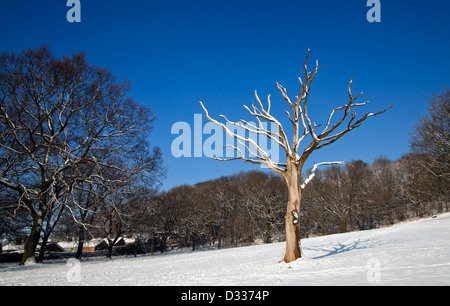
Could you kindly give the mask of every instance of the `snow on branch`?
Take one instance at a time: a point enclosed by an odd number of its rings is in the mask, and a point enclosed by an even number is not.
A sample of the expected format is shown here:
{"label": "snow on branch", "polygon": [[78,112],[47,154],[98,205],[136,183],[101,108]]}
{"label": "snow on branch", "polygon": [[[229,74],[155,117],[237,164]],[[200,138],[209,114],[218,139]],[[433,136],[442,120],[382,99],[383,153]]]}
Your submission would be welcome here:
{"label": "snow on branch", "polygon": [[[212,158],[221,161],[228,161],[240,159],[250,163],[264,165],[276,172],[282,174],[284,170],[278,163],[272,161],[267,153],[259,146],[255,140],[249,137],[245,137],[233,132],[224,124],[210,117],[209,114],[202,101],[199,101],[205,113],[206,118],[210,121],[221,127],[228,135],[238,140],[239,143],[245,147],[249,154],[256,159],[245,157],[242,151],[236,147],[231,145],[226,145],[237,151],[241,155],[233,158]],[[220,116],[223,118],[229,123],[244,129],[250,132],[262,134],[274,140],[278,137],[282,138],[278,135],[274,134],[269,131],[262,128],[262,124],[258,118],[258,121],[261,127],[249,126],[234,122],[229,121],[225,116]],[[277,123],[278,121],[269,114],[260,103],[261,109],[260,111],[252,104],[256,114],[266,120]],[[257,152],[253,152],[245,143],[249,143],[255,148]],[[281,141],[275,141],[279,144],[282,145]],[[278,123],[279,128],[282,126]],[[276,120],[268,120],[272,118]]]}
{"label": "snow on branch", "polygon": [[[333,143],[349,132],[358,127],[368,118],[380,115],[393,107],[376,112],[368,112],[358,118],[356,114],[355,108],[367,105],[369,101],[359,103],[355,102],[363,93],[353,96],[351,88],[353,77],[349,82],[347,89],[349,99],[347,103],[332,110],[325,124],[317,124],[309,117],[308,110],[309,94],[312,87],[313,79],[321,67],[316,60],[314,70],[308,70],[307,64],[310,52],[309,49],[303,65],[302,75],[299,79],[301,90],[295,101],[290,99],[285,88],[281,84],[276,83],[278,89],[289,107],[284,112],[292,125],[291,130],[291,141],[288,140],[285,129],[275,117],[270,114],[271,104],[270,95],[267,96],[267,108],[263,103],[255,90],[256,103],[252,102],[251,107],[244,105],[245,110],[256,119],[257,123],[253,124],[243,120],[236,122],[231,121],[223,115],[219,115],[227,123],[243,129],[247,132],[265,136],[285,150],[286,164],[282,164],[272,161],[267,153],[253,139],[233,133],[226,125],[210,117],[202,101],[200,103],[208,120],[220,126],[230,136],[236,139],[245,149],[250,156],[245,157],[243,152],[235,146],[227,145],[235,150],[241,156],[230,158],[214,158],[223,161],[240,159],[251,163],[263,165],[287,177],[296,168],[296,172],[300,172],[304,164],[312,152]],[[341,162],[327,162],[314,165],[311,175],[302,185],[301,190],[312,180],[318,167],[323,165],[336,164],[344,164]],[[278,131],[270,131],[263,125],[262,120],[272,123],[277,127]],[[307,139],[311,141],[301,150],[301,143]],[[321,133],[316,133],[317,128],[324,126]],[[256,150],[255,152],[250,149],[251,144]],[[339,112],[340,118],[334,120]]]}
{"label": "snow on branch", "polygon": [[345,165],[344,162],[345,161],[335,161],[333,162],[325,162],[319,163],[314,165],[311,171],[311,173],[301,186],[301,188],[303,191],[306,187],[312,180],[315,176],[317,168],[320,166],[336,164],[341,165]]}

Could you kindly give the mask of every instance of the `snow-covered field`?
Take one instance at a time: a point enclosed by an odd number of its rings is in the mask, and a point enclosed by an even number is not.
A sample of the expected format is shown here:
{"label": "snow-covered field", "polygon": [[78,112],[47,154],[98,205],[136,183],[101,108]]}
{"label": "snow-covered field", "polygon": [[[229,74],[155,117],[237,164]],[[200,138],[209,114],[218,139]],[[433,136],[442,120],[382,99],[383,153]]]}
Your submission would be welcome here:
{"label": "snow-covered field", "polygon": [[283,257],[284,243],[236,248],[232,249],[201,251],[132,257],[119,257],[108,260],[101,258],[78,261],[49,261],[45,263],[22,266],[15,264],[0,264],[0,285],[240,285],[450,285],[450,212],[437,217],[399,224],[387,228],[319,237],[302,240],[304,258],[289,264],[280,261]]}

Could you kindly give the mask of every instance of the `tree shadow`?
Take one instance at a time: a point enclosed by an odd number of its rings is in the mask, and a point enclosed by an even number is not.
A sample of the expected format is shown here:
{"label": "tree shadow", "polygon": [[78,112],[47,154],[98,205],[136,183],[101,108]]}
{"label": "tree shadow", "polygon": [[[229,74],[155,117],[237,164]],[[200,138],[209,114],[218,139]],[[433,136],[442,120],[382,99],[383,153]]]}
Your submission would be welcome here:
{"label": "tree shadow", "polygon": [[305,248],[305,250],[314,251],[318,251],[327,252],[326,254],[318,256],[312,257],[312,259],[318,259],[355,250],[372,248],[381,244],[374,241],[368,240],[362,240],[358,239],[350,242],[345,242],[343,243],[339,242],[331,244],[325,247],[319,247]]}

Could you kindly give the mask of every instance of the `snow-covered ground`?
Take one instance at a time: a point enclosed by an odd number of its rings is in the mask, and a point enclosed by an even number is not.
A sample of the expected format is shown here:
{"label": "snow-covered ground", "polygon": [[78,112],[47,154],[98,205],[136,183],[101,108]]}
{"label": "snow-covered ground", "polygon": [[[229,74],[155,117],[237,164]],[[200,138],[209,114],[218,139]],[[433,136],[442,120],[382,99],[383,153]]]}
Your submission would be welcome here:
{"label": "snow-covered ground", "polygon": [[289,264],[280,261],[283,257],[284,243],[236,248],[232,249],[201,251],[132,257],[118,257],[111,260],[100,258],[85,260],[78,262],[74,260],[64,261],[49,261],[45,263],[22,266],[15,264],[0,264],[0,285],[450,285],[450,212],[437,217],[399,224],[386,228],[311,238],[302,240],[304,258]]}

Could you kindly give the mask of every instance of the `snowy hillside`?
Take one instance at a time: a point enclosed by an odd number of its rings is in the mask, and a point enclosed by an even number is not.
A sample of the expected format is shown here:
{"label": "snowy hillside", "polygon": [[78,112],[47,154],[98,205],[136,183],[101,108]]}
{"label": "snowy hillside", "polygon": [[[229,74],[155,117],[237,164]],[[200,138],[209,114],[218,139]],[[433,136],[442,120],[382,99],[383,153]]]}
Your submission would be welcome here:
{"label": "snowy hillside", "polygon": [[219,250],[203,251],[132,257],[120,257],[109,260],[99,258],[80,261],[56,261],[19,267],[15,264],[0,264],[0,285],[450,285],[450,212],[436,217],[395,225],[391,227],[367,231],[339,234],[302,240],[302,246],[305,258],[289,264],[282,262],[284,247],[283,243]]}

